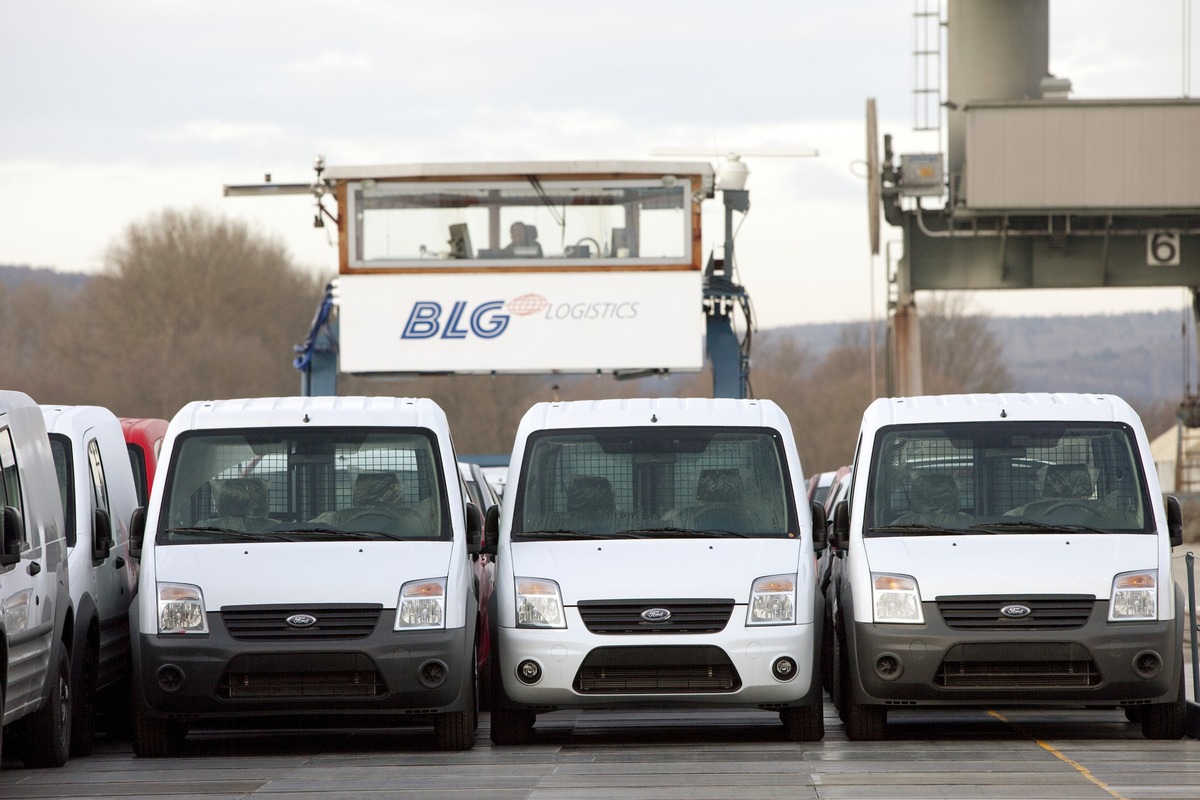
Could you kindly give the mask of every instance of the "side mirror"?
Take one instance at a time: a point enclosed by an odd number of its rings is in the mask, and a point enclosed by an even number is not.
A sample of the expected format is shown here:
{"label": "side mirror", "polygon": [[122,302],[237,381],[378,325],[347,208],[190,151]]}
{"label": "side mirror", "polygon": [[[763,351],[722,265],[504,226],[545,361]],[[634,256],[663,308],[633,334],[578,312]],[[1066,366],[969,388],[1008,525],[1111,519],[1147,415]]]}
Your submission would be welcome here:
{"label": "side mirror", "polygon": [[145,507],[139,507],[132,512],[130,523],[130,533],[129,552],[131,557],[140,559],[142,551],[145,532],[146,516],[146,511]]}
{"label": "side mirror", "polygon": [[92,545],[92,557],[94,562],[101,562],[107,559],[111,551],[113,543],[111,520],[107,511],[100,509],[94,509],[93,514]]}
{"label": "side mirror", "polygon": [[472,502],[468,502],[465,509],[466,515],[466,530],[468,553],[472,556],[476,556],[481,552],[482,544],[483,516],[478,506]]}
{"label": "side mirror", "polygon": [[500,505],[493,505],[488,510],[485,522],[482,548],[482,552],[493,556],[497,554],[499,531]]}
{"label": "side mirror", "polygon": [[848,502],[843,500],[838,502],[834,509],[833,528],[833,539],[838,549],[844,551],[848,549],[850,527]]}
{"label": "side mirror", "polygon": [[814,553],[818,553],[822,552],[827,548],[828,524],[824,507],[820,502],[812,501],[812,529],[813,547]]}
{"label": "side mirror", "polygon": [[1169,494],[1166,498],[1167,522],[1171,548],[1183,545],[1183,526],[1181,506],[1178,498]]}
{"label": "side mirror", "polygon": [[4,506],[0,520],[0,567],[6,567],[18,563],[20,559],[21,548],[24,541],[24,530],[23,519],[19,511],[14,506]]}

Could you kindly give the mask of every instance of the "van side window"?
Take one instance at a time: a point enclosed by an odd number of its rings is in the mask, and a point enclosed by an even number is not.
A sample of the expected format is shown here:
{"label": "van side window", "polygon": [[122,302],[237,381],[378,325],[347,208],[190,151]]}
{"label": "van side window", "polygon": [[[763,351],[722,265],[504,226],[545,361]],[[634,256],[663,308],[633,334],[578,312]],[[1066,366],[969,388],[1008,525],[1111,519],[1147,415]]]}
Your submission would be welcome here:
{"label": "van side window", "polygon": [[49,437],[58,485],[59,495],[64,517],[65,537],[69,547],[75,546],[77,539],[77,531],[74,510],[74,475],[72,445],[71,440],[67,435],[59,433],[51,433]]}
{"label": "van side window", "polygon": [[105,474],[98,442],[93,439],[88,443],[88,453],[92,482],[92,488],[94,507],[107,513],[109,512],[109,501]]}
{"label": "van side window", "polygon": [[14,506],[23,516],[24,512],[19,477],[14,448],[9,429],[0,430],[0,506]]}

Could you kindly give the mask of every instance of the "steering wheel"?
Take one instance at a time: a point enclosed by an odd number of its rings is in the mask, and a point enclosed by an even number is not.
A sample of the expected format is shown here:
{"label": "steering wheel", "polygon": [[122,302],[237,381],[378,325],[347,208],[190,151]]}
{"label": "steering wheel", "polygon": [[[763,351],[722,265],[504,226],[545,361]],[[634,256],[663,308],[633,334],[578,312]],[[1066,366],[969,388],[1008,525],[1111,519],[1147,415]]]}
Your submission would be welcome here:
{"label": "steering wheel", "polygon": [[1081,500],[1068,500],[1055,501],[1040,510],[1039,515],[1044,518],[1055,517],[1062,521],[1064,517],[1077,516],[1073,514],[1059,514],[1067,510],[1079,510],[1085,517],[1095,519],[1103,516],[1094,508]]}
{"label": "steering wheel", "polygon": [[601,247],[598,241],[591,237],[584,237],[579,239],[576,246],[581,245],[586,242],[590,242],[594,247],[592,254],[588,257],[599,257],[601,254]]}

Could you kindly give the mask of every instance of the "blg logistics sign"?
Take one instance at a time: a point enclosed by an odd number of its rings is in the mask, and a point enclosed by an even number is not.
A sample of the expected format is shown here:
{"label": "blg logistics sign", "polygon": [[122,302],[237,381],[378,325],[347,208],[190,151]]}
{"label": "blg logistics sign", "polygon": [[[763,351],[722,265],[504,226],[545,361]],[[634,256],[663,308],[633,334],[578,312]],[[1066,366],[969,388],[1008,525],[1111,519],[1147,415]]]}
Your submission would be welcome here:
{"label": "blg logistics sign", "polygon": [[340,275],[337,286],[339,314],[339,370],[351,374],[383,373],[600,372],[648,369],[699,370],[704,359],[701,272],[692,271],[636,272],[401,274]]}

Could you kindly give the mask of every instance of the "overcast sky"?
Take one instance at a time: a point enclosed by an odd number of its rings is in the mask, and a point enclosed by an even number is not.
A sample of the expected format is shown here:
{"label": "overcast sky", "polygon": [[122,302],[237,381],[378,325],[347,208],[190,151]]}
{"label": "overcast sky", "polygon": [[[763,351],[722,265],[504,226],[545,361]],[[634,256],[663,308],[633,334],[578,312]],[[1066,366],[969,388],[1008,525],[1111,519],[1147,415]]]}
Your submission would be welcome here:
{"label": "overcast sky", "polygon": [[[880,134],[892,133],[898,153],[936,150],[936,135],[913,132],[914,8],[933,0],[776,0],[735,3],[704,0],[606,0],[590,4],[535,0],[406,2],[398,0],[140,0],[5,2],[0,3],[5,42],[0,56],[0,263],[92,272],[126,228],[165,208],[202,208],[241,219],[285,243],[299,264],[325,276],[337,273],[336,253],[325,231],[314,230],[309,198],[223,198],[222,184],[310,180],[314,154],[337,166],[434,161],[648,159],[653,148],[816,148],[818,158],[749,157],[751,210],[738,232],[737,263],[761,327],[868,319],[885,313],[884,262],[869,255],[865,179],[865,101],[876,98]],[[1190,0],[1051,0],[1051,72],[1073,81],[1073,98],[1176,97],[1200,93],[1200,69],[1185,80],[1184,12]],[[976,292],[974,309],[1001,314],[1091,313],[1184,306],[1184,290],[1113,290]],[[721,238],[720,225],[709,224],[705,239]],[[901,238],[885,223],[884,240]]]}

